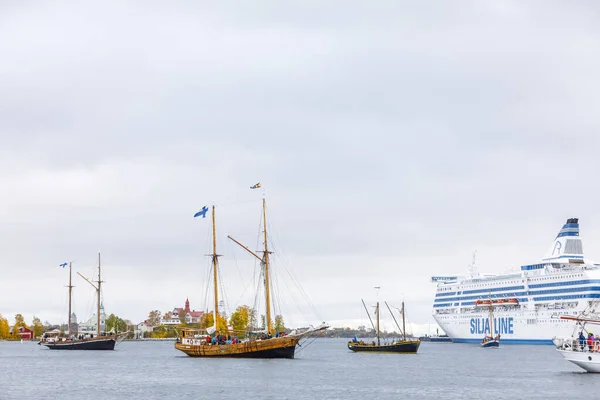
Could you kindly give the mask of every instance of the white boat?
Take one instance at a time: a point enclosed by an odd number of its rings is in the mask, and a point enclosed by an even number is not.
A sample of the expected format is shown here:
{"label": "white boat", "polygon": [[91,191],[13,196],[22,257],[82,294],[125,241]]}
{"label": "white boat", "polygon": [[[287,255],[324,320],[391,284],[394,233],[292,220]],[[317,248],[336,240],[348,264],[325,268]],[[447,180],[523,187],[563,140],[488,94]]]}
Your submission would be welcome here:
{"label": "white boat", "polygon": [[[574,325],[574,321],[558,318],[559,315],[578,316],[591,305],[594,300],[600,298],[600,265],[587,260],[584,256],[577,218],[569,218],[557,235],[547,255],[538,263],[521,266],[520,271],[496,275],[483,275],[477,272],[473,262],[467,276],[438,276],[430,278],[437,286],[433,307],[433,318],[454,342],[480,343],[482,335],[501,335],[503,344],[553,344],[552,337],[570,337]],[[494,303],[494,320],[491,325],[485,302],[489,300]]]}
{"label": "white boat", "polygon": [[[578,317],[562,316],[559,318],[568,320],[575,321],[576,325],[571,336],[567,337],[554,337],[553,341],[560,354],[568,361],[591,373],[600,373],[600,340],[590,340],[588,333],[591,334],[590,325],[596,325],[600,329],[600,321],[595,310],[599,304],[593,304],[591,309]],[[584,335],[580,338],[579,333]]]}

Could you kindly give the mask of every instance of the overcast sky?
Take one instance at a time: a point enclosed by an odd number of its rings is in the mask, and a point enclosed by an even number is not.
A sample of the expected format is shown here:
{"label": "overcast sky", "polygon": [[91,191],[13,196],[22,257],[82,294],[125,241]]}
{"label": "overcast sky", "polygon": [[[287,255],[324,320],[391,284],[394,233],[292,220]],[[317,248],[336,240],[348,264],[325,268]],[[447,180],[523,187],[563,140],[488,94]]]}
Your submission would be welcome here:
{"label": "overcast sky", "polygon": [[[288,326],[326,321],[336,326],[368,324],[361,301],[407,302],[408,318],[422,334],[430,322],[435,286],[428,281],[432,275],[466,272],[475,249],[480,272],[501,272],[542,258],[566,218],[579,216],[586,255],[600,261],[600,216],[598,178],[600,170],[600,6],[594,1],[452,1],[301,1],[289,2],[106,1],[93,5],[76,2],[0,2],[0,312],[13,322],[15,312],[53,322],[66,322],[67,274],[58,264],[75,259],[74,270],[91,276],[101,250],[105,275],[104,300],[107,311],[139,323],[152,309],[169,310],[189,299],[193,309],[205,308],[209,220],[191,218],[204,205],[217,204],[219,253],[229,309],[252,302],[254,261],[226,240],[228,233],[257,250],[262,190],[250,190],[248,186],[261,181],[265,190],[276,255],[273,265],[277,294]],[[80,321],[90,317],[93,307],[93,289],[77,276],[74,305]],[[297,278],[316,312],[293,289],[288,270]]]}

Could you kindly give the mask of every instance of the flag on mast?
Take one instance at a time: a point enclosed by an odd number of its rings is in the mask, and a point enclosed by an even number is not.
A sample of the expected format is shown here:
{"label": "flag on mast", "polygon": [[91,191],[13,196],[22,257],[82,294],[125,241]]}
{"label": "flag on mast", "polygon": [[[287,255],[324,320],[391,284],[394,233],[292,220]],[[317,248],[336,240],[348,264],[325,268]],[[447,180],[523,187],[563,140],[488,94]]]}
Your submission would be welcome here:
{"label": "flag on mast", "polygon": [[194,214],[194,218],[201,216],[203,217],[201,218],[206,218],[206,214],[208,210],[209,209],[205,206],[203,206],[203,208],[198,212]]}
{"label": "flag on mast", "polygon": [[65,262],[65,263],[60,264],[61,267],[64,268],[69,264]]}
{"label": "flag on mast", "polygon": [[260,182],[250,187],[250,189],[257,189],[261,187],[261,186]]}

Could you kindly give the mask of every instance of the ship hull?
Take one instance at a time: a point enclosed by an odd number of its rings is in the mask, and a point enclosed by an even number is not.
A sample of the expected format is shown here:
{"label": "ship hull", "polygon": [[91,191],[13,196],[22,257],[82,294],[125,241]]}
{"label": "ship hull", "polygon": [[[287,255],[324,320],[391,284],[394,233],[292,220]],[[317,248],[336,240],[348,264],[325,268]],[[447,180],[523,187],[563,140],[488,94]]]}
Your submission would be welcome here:
{"label": "ship hull", "polygon": [[276,338],[265,340],[250,341],[242,343],[225,345],[194,344],[180,343],[175,343],[175,348],[192,357],[219,358],[282,358],[293,359],[295,354],[295,348],[300,339],[293,337],[285,337],[283,338]]}
{"label": "ship hull", "polygon": [[45,346],[52,350],[114,350],[116,343],[116,339],[113,337],[109,338],[88,339],[79,341],[78,340],[65,342],[40,342],[40,344]]}
{"label": "ship hull", "polygon": [[558,350],[561,355],[568,361],[574,364],[588,372],[593,373],[600,373],[600,353],[584,352],[578,352],[570,350]]}
{"label": "ship hull", "polygon": [[351,350],[355,352],[376,352],[397,353],[416,354],[420,345],[420,341],[405,341],[399,342],[389,345],[374,345],[364,344],[349,342],[347,347]]}
{"label": "ship hull", "polygon": [[[503,292],[513,295],[516,290],[522,306],[511,308],[494,307],[494,332],[490,333],[489,313],[485,310],[473,307],[471,299],[464,301],[458,295],[452,299],[451,307],[435,307],[440,301],[438,296],[434,304],[433,317],[443,331],[456,343],[480,343],[482,335],[501,335],[503,344],[530,344],[553,345],[552,337],[570,337],[575,327],[575,322],[558,318],[559,315],[578,315],[585,310],[594,299],[600,298],[600,270],[587,270],[574,272],[550,274],[532,278],[528,281],[525,277],[519,278],[512,278],[508,281],[496,279],[490,281],[491,288],[477,289],[473,284],[465,283],[450,284],[452,291],[461,292],[464,298],[464,291],[489,290],[501,297]],[[506,287],[510,285],[523,285],[524,289]],[[486,295],[466,293],[466,296],[474,297]],[[483,279],[478,285],[486,285]]]}

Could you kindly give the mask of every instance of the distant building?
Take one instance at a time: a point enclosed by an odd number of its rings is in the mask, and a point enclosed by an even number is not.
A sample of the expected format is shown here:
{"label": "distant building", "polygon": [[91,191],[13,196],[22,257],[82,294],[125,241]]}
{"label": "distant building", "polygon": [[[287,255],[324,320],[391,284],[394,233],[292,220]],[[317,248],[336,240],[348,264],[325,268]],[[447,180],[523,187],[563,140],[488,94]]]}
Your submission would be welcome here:
{"label": "distant building", "polygon": [[73,312],[71,315],[70,320],[70,324],[71,332],[75,333],[78,332],[79,332],[79,326],[77,321],[77,317],[75,313]]}
{"label": "distant building", "polygon": [[[95,312],[89,320],[85,322],[80,324],[78,328],[78,332],[82,332],[83,333],[88,332],[92,332],[92,333],[97,331],[97,315]],[[106,316],[103,305],[101,302],[100,307],[100,331],[102,332],[105,330]]]}
{"label": "distant building", "polygon": [[182,316],[186,323],[190,324],[193,323],[200,323],[203,313],[202,311],[191,310],[190,308],[189,299],[186,299],[185,306],[182,308],[175,308],[172,310],[170,318],[163,317],[160,324],[167,325],[177,325],[181,323]]}
{"label": "distant building", "polygon": [[144,337],[145,333],[152,332],[154,328],[151,323],[147,320],[136,325],[134,331],[134,335],[136,339],[140,339]]}
{"label": "distant building", "polygon": [[19,326],[15,332],[14,326],[10,328],[11,335],[15,335],[18,334],[22,340],[30,340],[34,339],[34,336],[33,331],[26,327],[22,326]]}

